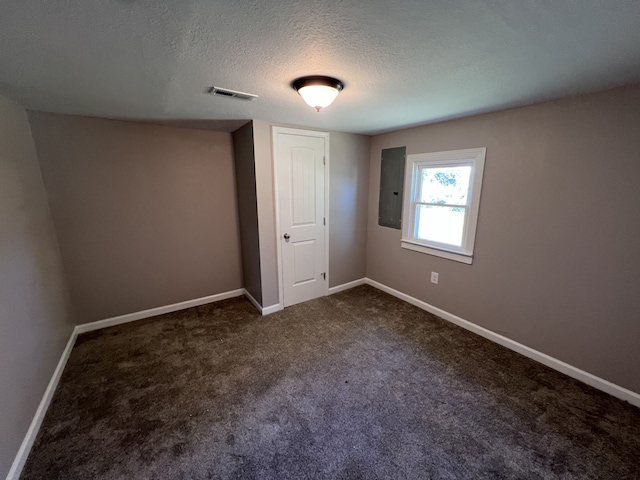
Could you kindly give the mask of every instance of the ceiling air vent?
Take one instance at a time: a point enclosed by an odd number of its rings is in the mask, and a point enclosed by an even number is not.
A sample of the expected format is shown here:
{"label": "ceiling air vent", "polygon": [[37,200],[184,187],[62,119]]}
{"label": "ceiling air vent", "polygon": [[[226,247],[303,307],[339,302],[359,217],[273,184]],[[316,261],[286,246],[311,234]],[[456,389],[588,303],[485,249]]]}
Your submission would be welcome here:
{"label": "ceiling air vent", "polygon": [[209,89],[209,93],[213,95],[222,96],[232,98],[237,98],[237,99],[250,101],[259,96],[257,95],[232,90],[213,86]]}

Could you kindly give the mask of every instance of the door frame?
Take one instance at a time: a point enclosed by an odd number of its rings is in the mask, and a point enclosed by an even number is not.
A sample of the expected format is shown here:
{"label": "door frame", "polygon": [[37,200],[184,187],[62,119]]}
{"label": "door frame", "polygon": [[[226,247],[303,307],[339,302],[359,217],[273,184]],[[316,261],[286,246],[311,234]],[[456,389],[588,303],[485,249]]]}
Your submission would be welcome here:
{"label": "door frame", "polygon": [[324,296],[328,296],[330,274],[329,271],[329,228],[330,224],[329,215],[329,198],[330,140],[330,136],[329,132],[276,126],[272,126],[272,156],[274,188],[275,227],[276,241],[276,265],[278,276],[279,303],[284,309],[284,289],[282,260],[283,256],[282,251],[282,234],[280,222],[279,188],[278,181],[278,161],[277,157],[278,147],[278,135],[283,134],[323,138],[325,147],[324,190],[324,216],[325,220],[324,237],[324,260],[326,276],[324,292]]}

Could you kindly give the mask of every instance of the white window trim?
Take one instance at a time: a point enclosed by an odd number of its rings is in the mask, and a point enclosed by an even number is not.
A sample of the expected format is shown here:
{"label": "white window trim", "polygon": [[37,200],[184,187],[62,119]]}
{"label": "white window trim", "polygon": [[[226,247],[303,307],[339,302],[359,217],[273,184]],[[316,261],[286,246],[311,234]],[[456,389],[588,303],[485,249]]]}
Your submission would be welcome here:
{"label": "white window trim", "polygon": [[[401,247],[407,249],[441,257],[468,264],[472,264],[478,215],[486,151],[486,147],[468,149],[407,155],[405,170],[405,183],[403,203],[402,232]],[[454,246],[425,241],[413,236],[415,221],[415,206],[420,167],[455,166],[458,165],[470,165],[472,169],[470,182],[469,205],[464,225],[462,246],[458,248]]]}

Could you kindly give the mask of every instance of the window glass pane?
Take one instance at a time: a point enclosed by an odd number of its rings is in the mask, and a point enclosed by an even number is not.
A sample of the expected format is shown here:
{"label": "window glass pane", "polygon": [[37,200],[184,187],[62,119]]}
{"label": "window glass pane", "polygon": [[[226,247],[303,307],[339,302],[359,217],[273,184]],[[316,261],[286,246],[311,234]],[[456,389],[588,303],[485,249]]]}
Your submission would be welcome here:
{"label": "window glass pane", "polygon": [[462,205],[466,205],[467,201],[471,171],[471,166],[456,166],[454,167],[424,167],[420,169],[421,189],[418,201],[428,203]]}
{"label": "window glass pane", "polygon": [[417,205],[416,212],[415,237],[421,239],[460,247],[462,244],[463,233],[466,208],[460,207],[444,207],[424,205]]}

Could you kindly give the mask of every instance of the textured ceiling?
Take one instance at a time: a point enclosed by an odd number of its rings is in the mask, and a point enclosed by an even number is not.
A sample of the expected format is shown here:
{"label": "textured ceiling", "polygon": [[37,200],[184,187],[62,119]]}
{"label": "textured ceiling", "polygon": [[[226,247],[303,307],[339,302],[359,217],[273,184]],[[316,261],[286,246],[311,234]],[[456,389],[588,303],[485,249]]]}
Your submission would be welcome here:
{"label": "textured ceiling", "polygon": [[[369,134],[607,88],[640,81],[640,0],[417,0],[312,0],[246,1],[238,0],[1,0],[0,5],[0,94],[14,99],[30,109],[94,116],[168,122],[231,129],[239,124],[238,120],[255,118],[280,123]],[[289,87],[292,80],[306,74],[327,74],[344,80],[346,87],[331,107],[317,114]],[[260,95],[257,100],[247,102],[209,95],[205,91],[213,85]]]}

